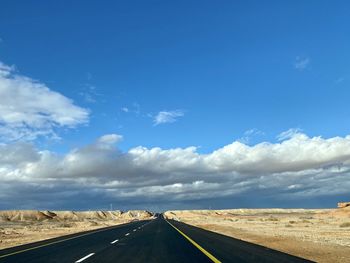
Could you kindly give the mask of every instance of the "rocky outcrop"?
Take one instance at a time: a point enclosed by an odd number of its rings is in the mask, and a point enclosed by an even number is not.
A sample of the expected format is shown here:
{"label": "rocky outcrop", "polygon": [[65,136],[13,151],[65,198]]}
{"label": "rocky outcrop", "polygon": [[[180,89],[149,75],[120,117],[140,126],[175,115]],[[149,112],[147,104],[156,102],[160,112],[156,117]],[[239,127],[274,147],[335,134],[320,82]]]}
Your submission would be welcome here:
{"label": "rocky outcrop", "polygon": [[339,202],[338,204],[338,208],[341,208],[350,207],[350,202]]}
{"label": "rocky outcrop", "polygon": [[8,210],[6,211],[0,211],[0,221],[9,221],[13,222],[24,221],[48,221],[52,220],[61,221],[88,221],[93,220],[97,221],[112,220],[116,220],[120,219],[125,220],[139,220],[151,218],[154,215],[150,212],[142,210],[134,210],[123,212],[118,210],[114,211],[48,211],[26,210]]}
{"label": "rocky outcrop", "polygon": [[57,216],[58,219],[65,220],[79,221],[84,220],[112,220],[120,218],[121,213],[122,212],[118,210],[116,211],[54,211],[54,212]]}
{"label": "rocky outcrop", "polygon": [[131,210],[126,212],[125,212],[121,214],[121,218],[130,219],[144,219],[149,218],[153,216],[152,213],[149,212],[144,210]]}
{"label": "rocky outcrop", "polygon": [[53,219],[53,217],[40,211],[32,210],[8,210],[6,211],[0,211],[0,220],[5,221],[41,221]]}
{"label": "rocky outcrop", "polygon": [[342,202],[338,203],[338,208],[331,211],[328,215],[339,218],[350,218],[350,202]]}

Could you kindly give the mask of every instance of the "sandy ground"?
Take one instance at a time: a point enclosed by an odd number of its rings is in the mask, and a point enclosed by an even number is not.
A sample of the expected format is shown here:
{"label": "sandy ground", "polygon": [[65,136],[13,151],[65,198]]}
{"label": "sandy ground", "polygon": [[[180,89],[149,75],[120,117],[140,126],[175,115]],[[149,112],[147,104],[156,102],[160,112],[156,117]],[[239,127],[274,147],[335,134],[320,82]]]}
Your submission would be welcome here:
{"label": "sandy ground", "polygon": [[282,209],[244,209],[222,210],[203,210],[181,211],[169,211],[165,213],[166,217],[181,221],[212,231],[271,248],[318,262],[350,262],[350,208],[327,210]]}
{"label": "sandy ground", "polygon": [[115,212],[92,211],[84,212],[60,211],[59,212],[39,211],[0,211],[0,249],[11,247],[28,243],[84,231],[92,230],[125,223],[136,220],[148,219],[152,217],[152,215],[145,211],[137,212],[129,212],[123,213],[119,211]]}

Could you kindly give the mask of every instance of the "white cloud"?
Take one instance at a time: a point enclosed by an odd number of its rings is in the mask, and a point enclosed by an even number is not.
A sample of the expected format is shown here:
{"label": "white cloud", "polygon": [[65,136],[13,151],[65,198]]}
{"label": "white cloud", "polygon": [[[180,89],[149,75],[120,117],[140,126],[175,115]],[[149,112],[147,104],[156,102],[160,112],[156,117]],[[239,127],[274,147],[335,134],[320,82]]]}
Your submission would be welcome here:
{"label": "white cloud", "polygon": [[1,167],[3,167],[9,165],[13,165],[16,167],[22,164],[23,163],[27,163],[39,161],[40,157],[40,155],[37,151],[33,146],[32,144],[24,143],[18,143],[14,144],[0,144],[0,161]]}
{"label": "white cloud", "polygon": [[129,108],[125,107],[122,107],[121,110],[122,111],[126,113],[130,112],[129,111]]}
{"label": "white cloud", "polygon": [[167,123],[171,123],[176,122],[178,118],[184,116],[184,111],[180,110],[175,110],[173,111],[161,111],[155,116],[154,117],[154,125],[157,125]]}
{"label": "white cloud", "polygon": [[265,133],[255,128],[251,128],[253,129],[250,129],[244,132],[243,138],[242,136],[239,140],[239,141],[243,143],[247,143],[246,144],[250,143],[250,142],[252,138],[261,136],[265,135]]}
{"label": "white cloud", "polygon": [[127,113],[132,113],[136,115],[137,116],[143,115],[141,113],[141,107],[139,103],[135,102],[133,102],[129,107],[125,106],[120,109],[122,112]]}
{"label": "white cloud", "polygon": [[[97,197],[134,202],[169,202],[206,199],[222,197],[235,197],[248,194],[256,203],[257,193],[264,193],[276,199],[300,198],[347,194],[350,187],[350,136],[325,139],[321,137],[310,137],[300,132],[278,143],[263,142],[252,146],[236,141],[207,154],[200,154],[195,147],[169,149],[138,147],[132,148],[126,152],[120,151],[115,145],[123,138],[118,134],[103,135],[94,143],[81,148],[74,149],[63,156],[47,151],[39,151],[29,144],[0,145],[0,179],[0,191],[2,199],[14,202],[18,197],[17,193],[20,187],[26,187],[20,197],[24,203],[33,193],[26,188],[31,184],[36,194],[35,200],[44,200],[47,192],[54,192],[63,200],[69,200],[71,195],[89,195],[94,192],[94,201]],[[38,188],[42,189],[42,194],[37,193]]]}
{"label": "white cloud", "polygon": [[0,62],[0,138],[3,140],[19,140],[23,139],[28,140],[34,139],[39,136],[55,136],[55,128],[62,127],[66,127],[71,128],[81,124],[87,123],[89,114],[87,110],[76,106],[71,100],[59,93],[51,90],[44,84],[40,82],[24,76],[16,74],[14,68]]}
{"label": "white cloud", "polygon": [[1,62],[0,63],[0,76],[3,77],[10,75],[10,72],[15,70],[15,67],[13,66],[9,66]]}
{"label": "white cloud", "polygon": [[302,130],[298,128],[290,128],[292,129],[288,129],[288,130],[281,133],[277,136],[277,138],[280,142],[281,141],[292,138],[297,135],[301,134],[302,132]]}
{"label": "white cloud", "polygon": [[101,136],[97,141],[99,144],[104,145],[113,145],[117,143],[122,140],[123,137],[121,135],[113,134],[106,134],[108,135]]}
{"label": "white cloud", "polygon": [[301,71],[306,69],[310,64],[311,61],[310,58],[306,57],[303,57],[297,56],[295,60],[294,66],[296,69]]}

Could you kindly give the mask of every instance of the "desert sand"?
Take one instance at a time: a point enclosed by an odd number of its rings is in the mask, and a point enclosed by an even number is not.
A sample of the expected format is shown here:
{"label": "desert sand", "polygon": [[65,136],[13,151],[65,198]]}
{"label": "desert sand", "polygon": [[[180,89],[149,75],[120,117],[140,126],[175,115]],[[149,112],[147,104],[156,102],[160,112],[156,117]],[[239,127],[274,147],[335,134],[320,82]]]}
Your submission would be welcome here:
{"label": "desert sand", "polygon": [[154,216],[149,211],[137,210],[124,212],[120,211],[46,211],[24,210],[10,210],[8,211],[0,211],[0,249],[6,248],[42,240],[70,234],[85,231],[121,224],[136,220],[150,219]]}
{"label": "desert sand", "polygon": [[350,262],[350,206],[334,209],[319,209],[315,210],[299,209],[241,209],[219,210],[195,210],[169,211],[164,214],[167,218],[177,220],[202,228],[239,239],[258,244],[290,254],[298,256],[318,262]]}

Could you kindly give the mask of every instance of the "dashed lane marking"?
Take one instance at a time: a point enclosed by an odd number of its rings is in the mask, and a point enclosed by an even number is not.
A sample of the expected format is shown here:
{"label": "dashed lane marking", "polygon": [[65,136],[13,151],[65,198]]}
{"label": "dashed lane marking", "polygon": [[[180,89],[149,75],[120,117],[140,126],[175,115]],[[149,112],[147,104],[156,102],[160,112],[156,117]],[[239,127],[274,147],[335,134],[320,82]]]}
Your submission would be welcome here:
{"label": "dashed lane marking", "polygon": [[119,241],[119,239],[117,239],[113,241],[110,243],[113,244]]}
{"label": "dashed lane marking", "polygon": [[82,262],[88,258],[94,255],[96,253],[90,253],[90,254],[76,261],[75,262],[75,263],[79,263]]}

